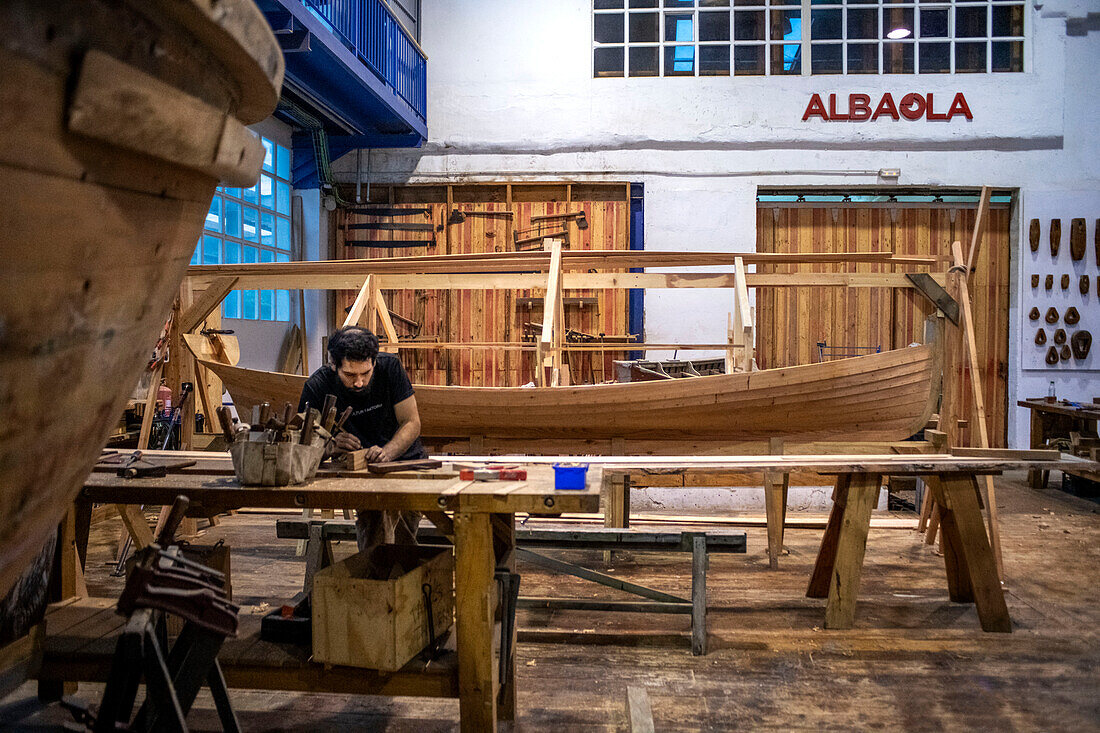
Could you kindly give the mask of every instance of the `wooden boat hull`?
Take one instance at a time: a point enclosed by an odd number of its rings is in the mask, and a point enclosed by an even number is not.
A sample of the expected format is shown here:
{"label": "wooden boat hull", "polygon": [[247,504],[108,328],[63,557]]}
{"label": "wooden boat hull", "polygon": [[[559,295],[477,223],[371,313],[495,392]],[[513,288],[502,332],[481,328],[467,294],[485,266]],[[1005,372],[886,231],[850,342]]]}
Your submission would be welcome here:
{"label": "wooden boat hull", "polygon": [[[0,23],[9,31],[0,47],[0,99],[5,131],[0,137],[0,188],[6,193],[0,229],[0,476],[0,593],[6,592],[65,514],[122,410],[168,312],[198,238],[221,169],[201,161],[202,143],[265,117],[276,102],[283,73],[278,44],[251,1],[233,0],[216,5],[190,0],[139,2],[13,0],[0,4]],[[141,105],[142,92],[183,107],[160,114]],[[144,152],[141,137],[173,129],[179,134],[162,136]],[[267,80],[267,90],[241,92],[259,78]],[[187,110],[221,110],[204,118]],[[252,150],[250,140],[241,137],[242,152]],[[133,104],[114,105],[128,94]]]}
{"label": "wooden boat hull", "polygon": [[[743,441],[780,437],[795,440],[889,441],[905,439],[921,429],[932,414],[939,392],[941,364],[939,347],[932,344],[830,362],[747,373],[633,383],[539,388],[494,388],[415,385],[423,433],[427,439],[476,437],[521,439],[657,439]],[[234,367],[200,358],[221,379],[240,410],[266,400],[274,403],[297,402],[306,377]]]}

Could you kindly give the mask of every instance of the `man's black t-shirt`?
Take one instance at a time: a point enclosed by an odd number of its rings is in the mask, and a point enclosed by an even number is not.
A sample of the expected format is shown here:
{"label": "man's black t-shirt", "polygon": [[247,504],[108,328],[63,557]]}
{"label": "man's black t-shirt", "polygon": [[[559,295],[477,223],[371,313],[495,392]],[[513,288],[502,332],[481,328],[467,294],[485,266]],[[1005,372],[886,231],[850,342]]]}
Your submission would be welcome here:
{"label": "man's black t-shirt", "polygon": [[[379,353],[375,360],[374,370],[368,387],[361,393],[353,392],[344,386],[334,368],[327,365],[321,367],[310,376],[303,389],[298,408],[302,412],[307,401],[312,408],[320,410],[327,394],[336,395],[337,414],[341,413],[350,405],[354,410],[344,425],[345,429],[356,435],[364,448],[374,445],[383,446],[393,438],[399,427],[393,406],[412,396],[414,391],[400,360],[392,354]],[[405,460],[428,457],[418,437],[398,460]]]}

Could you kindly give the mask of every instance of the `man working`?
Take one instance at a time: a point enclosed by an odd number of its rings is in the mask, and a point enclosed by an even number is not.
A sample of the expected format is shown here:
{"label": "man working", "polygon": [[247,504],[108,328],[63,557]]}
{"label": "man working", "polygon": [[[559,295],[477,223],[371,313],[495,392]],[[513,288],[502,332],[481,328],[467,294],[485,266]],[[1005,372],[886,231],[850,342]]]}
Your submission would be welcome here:
{"label": "man working", "polygon": [[[335,395],[338,415],[350,406],[352,413],[335,439],[335,452],[346,452],[366,448],[368,462],[384,462],[428,457],[419,438],[421,426],[413,388],[400,361],[396,356],[379,352],[379,340],[370,330],[354,326],[344,326],[329,338],[328,347],[331,363],[316,370],[304,385],[298,408],[302,412],[307,404],[320,410],[327,394]],[[358,510],[357,515],[357,541],[360,551],[383,543],[415,544],[416,529],[421,516],[418,512],[373,511]]]}

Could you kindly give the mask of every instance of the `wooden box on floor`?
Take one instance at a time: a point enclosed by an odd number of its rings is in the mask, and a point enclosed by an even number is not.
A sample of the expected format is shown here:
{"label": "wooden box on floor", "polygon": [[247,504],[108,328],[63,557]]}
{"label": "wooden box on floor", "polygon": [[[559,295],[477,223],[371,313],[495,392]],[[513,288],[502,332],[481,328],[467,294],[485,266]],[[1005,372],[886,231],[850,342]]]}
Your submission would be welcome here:
{"label": "wooden box on floor", "polygon": [[453,583],[454,562],[451,548],[396,545],[381,545],[367,553],[359,553],[315,574],[312,598],[313,660],[321,663],[393,671],[400,669],[430,643],[424,585],[430,586],[431,608],[436,637],[452,626],[454,598]]}

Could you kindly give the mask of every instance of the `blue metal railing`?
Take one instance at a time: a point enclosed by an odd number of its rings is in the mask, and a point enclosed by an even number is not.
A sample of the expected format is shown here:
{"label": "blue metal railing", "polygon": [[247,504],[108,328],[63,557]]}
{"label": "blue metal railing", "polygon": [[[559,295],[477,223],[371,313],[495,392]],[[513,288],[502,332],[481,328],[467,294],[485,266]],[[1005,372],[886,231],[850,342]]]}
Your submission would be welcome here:
{"label": "blue metal railing", "polygon": [[408,103],[422,120],[426,119],[426,58],[395,18],[382,0],[301,0],[315,16],[324,21],[347,48],[351,51],[376,75]]}

